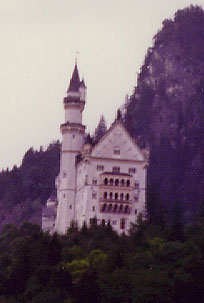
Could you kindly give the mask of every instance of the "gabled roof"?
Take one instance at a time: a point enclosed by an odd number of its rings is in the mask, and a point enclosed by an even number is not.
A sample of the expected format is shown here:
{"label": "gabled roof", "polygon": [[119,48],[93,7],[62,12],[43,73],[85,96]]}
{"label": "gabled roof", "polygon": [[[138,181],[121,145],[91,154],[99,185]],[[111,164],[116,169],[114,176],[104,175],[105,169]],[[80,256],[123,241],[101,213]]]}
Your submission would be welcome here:
{"label": "gabled roof", "polygon": [[70,81],[70,82],[67,92],[78,92],[80,85],[81,84],[78,71],[77,64],[75,64],[75,67],[73,72],[72,77]]}
{"label": "gabled roof", "polygon": [[[143,152],[132,137],[131,137],[129,133],[126,129],[122,122],[118,118],[107,131],[103,137],[100,140],[93,148],[91,152],[91,155],[95,157],[111,158],[135,160],[144,161],[146,160]],[[120,145],[121,152],[120,157],[114,157],[113,152],[114,146],[118,147],[116,146]],[[117,133],[120,133],[122,137],[121,137],[116,134]],[[114,136],[111,133],[113,132]],[[116,129],[116,133],[115,133],[115,129]]]}

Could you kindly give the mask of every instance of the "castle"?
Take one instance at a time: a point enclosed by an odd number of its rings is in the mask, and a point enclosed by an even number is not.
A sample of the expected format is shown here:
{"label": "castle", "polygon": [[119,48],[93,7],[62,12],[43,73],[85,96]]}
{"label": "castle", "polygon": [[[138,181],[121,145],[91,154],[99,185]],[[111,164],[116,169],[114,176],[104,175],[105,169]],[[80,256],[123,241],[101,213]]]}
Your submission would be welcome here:
{"label": "castle", "polygon": [[78,227],[82,227],[85,221],[88,227],[94,219],[99,224],[107,224],[109,221],[111,225],[120,235],[123,232],[127,234],[132,222],[136,222],[138,214],[146,215],[146,180],[148,160],[148,154],[146,150],[141,150],[134,140],[133,140],[118,117],[98,143],[93,146],[89,140],[85,140],[85,127],[82,123],[82,115],[86,102],[86,88],[84,80],[80,81],[77,65],[76,63],[67,92],[67,95],[63,101],[65,113],[65,123],[61,124],[60,128],[62,136],[62,142],[60,164],[60,173],[56,180],[57,195],[57,199],[51,198],[47,201],[47,204],[43,211],[42,222],[42,228],[52,233],[55,231],[61,234],[65,234],[72,222],[77,222]]}

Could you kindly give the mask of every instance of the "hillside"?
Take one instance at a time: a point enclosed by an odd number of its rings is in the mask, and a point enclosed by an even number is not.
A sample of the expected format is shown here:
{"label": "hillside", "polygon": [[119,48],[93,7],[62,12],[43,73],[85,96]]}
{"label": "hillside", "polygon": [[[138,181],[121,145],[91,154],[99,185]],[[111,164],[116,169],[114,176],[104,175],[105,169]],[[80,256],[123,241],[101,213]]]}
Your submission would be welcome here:
{"label": "hillside", "polygon": [[24,155],[21,166],[19,167],[14,166],[12,170],[8,170],[0,172],[0,230],[3,225],[9,222],[18,225],[25,221],[29,221],[34,223],[41,224],[41,212],[42,206],[53,192],[55,191],[55,179],[59,172],[60,144],[59,142],[54,142],[48,146],[47,150],[34,151],[31,147]]}
{"label": "hillside", "polygon": [[182,209],[187,220],[191,218],[193,213],[197,210],[204,196],[204,100],[204,11],[199,7],[192,6],[176,13],[173,20],[164,20],[162,29],[154,36],[153,47],[149,48],[138,78],[138,83],[127,107],[125,122],[128,129],[135,138],[139,137],[140,144],[150,146],[150,162],[148,183],[149,205],[149,210],[152,215],[156,211],[156,205],[151,205],[152,193],[157,196],[157,201],[160,200],[159,205],[163,204],[170,212],[176,204]]}

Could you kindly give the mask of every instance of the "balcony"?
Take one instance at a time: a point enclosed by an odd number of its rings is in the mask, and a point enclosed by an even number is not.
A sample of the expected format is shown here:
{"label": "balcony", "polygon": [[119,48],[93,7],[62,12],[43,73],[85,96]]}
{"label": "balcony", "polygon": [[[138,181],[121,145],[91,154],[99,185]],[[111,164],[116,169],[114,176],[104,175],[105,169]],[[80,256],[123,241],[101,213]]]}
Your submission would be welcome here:
{"label": "balcony", "polygon": [[130,206],[129,205],[125,205],[118,203],[114,203],[106,204],[108,203],[104,203],[102,204],[101,204],[100,208],[100,212],[103,213],[121,214],[130,214],[131,210]]}

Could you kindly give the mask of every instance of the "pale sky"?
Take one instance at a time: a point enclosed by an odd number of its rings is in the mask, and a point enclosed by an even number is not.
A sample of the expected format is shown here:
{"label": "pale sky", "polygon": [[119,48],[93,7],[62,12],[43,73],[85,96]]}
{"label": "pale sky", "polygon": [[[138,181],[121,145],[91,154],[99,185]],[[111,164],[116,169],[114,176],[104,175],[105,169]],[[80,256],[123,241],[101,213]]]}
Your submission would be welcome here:
{"label": "pale sky", "polygon": [[202,5],[202,1],[172,0],[19,0],[0,0],[0,35],[1,39],[0,56],[0,87],[1,99],[0,124],[0,138],[1,142],[0,155],[0,169],[20,165],[24,154],[31,146],[38,150],[41,145],[45,147],[54,140],[61,139],[59,127],[64,121],[63,101],[73,70],[77,51],[79,52],[78,60],[79,75],[84,77],[87,88],[87,102],[83,117],[83,123],[87,125],[87,131],[93,133],[102,113],[109,124],[114,120],[116,111],[124,102],[126,94],[131,94],[136,83],[136,76],[144,60],[147,48],[151,46],[153,37],[161,27],[163,19],[172,18],[176,11],[192,4]]}

